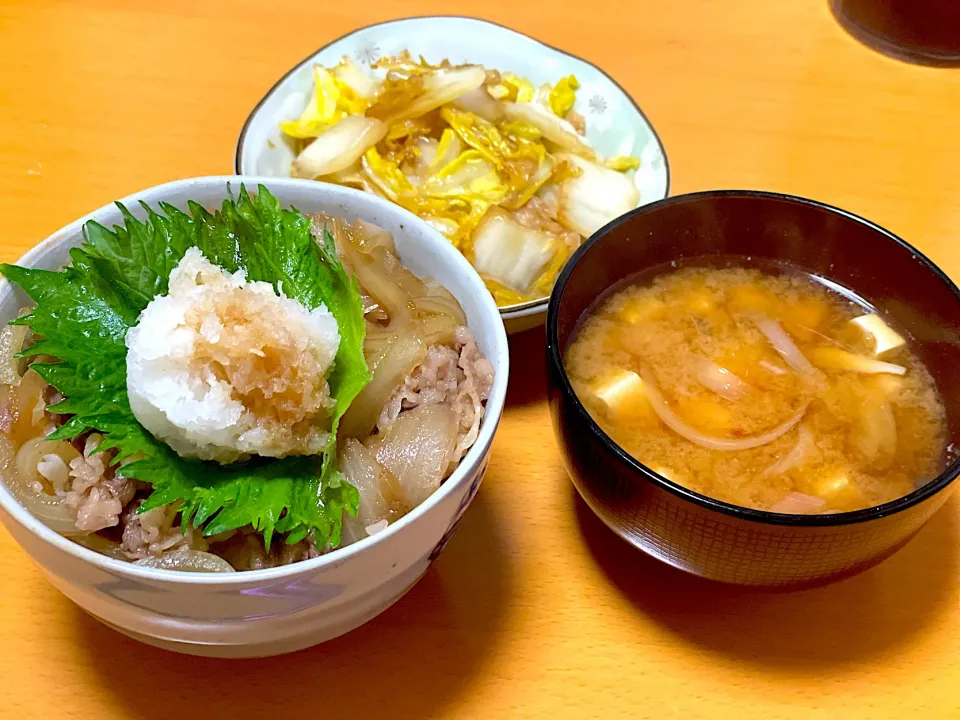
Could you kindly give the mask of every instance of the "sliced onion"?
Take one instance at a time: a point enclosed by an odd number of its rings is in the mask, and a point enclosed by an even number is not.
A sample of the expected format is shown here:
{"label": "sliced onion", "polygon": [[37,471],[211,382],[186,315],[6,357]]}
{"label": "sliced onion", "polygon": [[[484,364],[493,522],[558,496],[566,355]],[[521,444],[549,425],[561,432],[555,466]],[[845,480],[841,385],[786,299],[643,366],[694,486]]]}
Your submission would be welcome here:
{"label": "sliced onion", "polygon": [[365,530],[368,536],[372,536],[384,530],[388,527],[389,523],[388,519],[382,519],[370,525],[366,526]]}
{"label": "sliced onion", "polygon": [[341,421],[340,427],[343,437],[363,438],[370,434],[374,428],[381,412],[395,391],[416,366],[423,362],[427,349],[426,345],[418,338],[409,334],[402,334],[396,339],[373,370],[373,378],[364,388],[353,402]]}
{"label": "sliced onion", "polygon": [[[391,233],[375,224],[366,222],[358,219],[354,225],[360,236],[359,248],[361,252],[370,253],[377,248],[381,248],[391,254],[396,255],[397,253],[395,242]],[[352,236],[358,233],[351,233]]]}
{"label": "sliced onion", "polygon": [[816,462],[823,458],[815,442],[812,432],[805,426],[801,425],[798,430],[797,442],[791,450],[763,472],[762,476],[780,475],[795,467],[800,466],[808,462]]}
{"label": "sliced onion", "polygon": [[826,505],[826,501],[820,498],[797,492],[790,492],[782,499],[770,508],[770,512],[789,514],[811,514],[816,513],[823,509]]}
{"label": "sliced onion", "polygon": [[[37,519],[45,525],[56,532],[67,535],[80,534],[73,511],[65,502],[65,496],[48,494],[34,485],[29,479],[23,479],[17,469],[17,456],[9,439],[0,433],[0,477],[16,500]],[[43,456],[42,447],[36,451],[36,463]],[[32,477],[37,478],[36,464],[34,464]]]}
{"label": "sliced onion", "polygon": [[414,298],[427,294],[427,288],[423,282],[400,262],[397,256],[382,249],[372,249],[371,256],[378,264],[383,267],[387,275],[409,296],[408,303]]}
{"label": "sliced onion", "polygon": [[341,548],[355,543],[367,537],[365,529],[362,523],[354,516],[344,513],[342,521],[340,545]]}
{"label": "sliced onion", "polygon": [[134,565],[158,569],[191,572],[235,572],[233,566],[222,558],[211,553],[188,549],[179,549],[156,556],[151,556],[135,561]]}
{"label": "sliced onion", "polygon": [[802,353],[790,337],[775,320],[764,317],[759,317],[755,321],[757,327],[788,365],[798,372],[807,373],[813,370],[813,366]]}
{"label": "sliced onion", "polygon": [[67,463],[81,454],[71,445],[61,440],[50,442],[41,438],[36,438],[25,443],[15,455],[8,439],[3,437],[0,452],[3,479],[11,493],[27,511],[50,529],[63,535],[73,535],[82,534],[78,528],[76,515],[71,507],[67,504],[65,495],[52,495],[45,492],[39,481],[37,466],[42,458],[48,454],[57,454]]}
{"label": "sliced onion", "polygon": [[8,484],[8,488],[16,499],[38,520],[55,532],[66,535],[84,534],[77,528],[76,517],[72,509],[67,505],[65,496],[52,496],[42,491],[38,491],[15,484]]}
{"label": "sliced onion", "polygon": [[334,238],[338,252],[347,239],[346,234],[346,225],[343,219],[335,216],[329,215],[325,213],[314,213],[309,215],[313,225],[313,231],[316,238],[320,239],[322,230],[328,231]]}
{"label": "sliced onion", "polygon": [[[47,383],[35,371],[27,371],[23,376],[20,383],[14,388],[14,405],[17,417],[10,432],[10,436],[14,444],[18,446],[42,433],[40,426],[44,419],[42,413],[37,414],[37,408],[43,401]],[[35,422],[39,417],[39,422]]]}
{"label": "sliced onion", "polygon": [[728,370],[713,362],[705,361],[701,365],[698,375],[699,382],[715,393],[728,400],[734,401],[740,399],[750,387],[738,377]]}
{"label": "sliced onion", "polygon": [[379,120],[357,115],[351,115],[341,120],[309,144],[294,161],[291,168],[291,176],[310,179],[343,171],[356,163],[367,150],[384,138],[388,126]]}
{"label": "sliced onion", "polygon": [[787,373],[786,370],[766,360],[761,360],[759,364],[764,368],[773,374],[778,375],[783,375]]}
{"label": "sliced onion", "polygon": [[121,544],[116,542],[111,541],[96,533],[84,535],[77,535],[71,539],[77,543],[100,554],[105,555],[114,559],[130,562],[130,559],[123,550]]}
{"label": "sliced onion", "polygon": [[459,325],[467,325],[467,320],[459,303],[448,293],[445,295],[433,295],[415,298],[413,302],[414,306],[419,312],[453,317]]}
{"label": "sliced onion", "polygon": [[393,474],[403,489],[407,501],[413,506],[418,505],[437,489],[447,473],[456,443],[458,424],[454,411],[448,404],[422,405],[401,413],[385,435],[377,439],[375,447],[377,460]]}
{"label": "sliced onion", "polygon": [[462,325],[455,318],[449,315],[436,315],[417,321],[417,331],[426,346],[439,345],[454,345],[456,329]]}
{"label": "sliced onion", "polygon": [[[397,252],[392,234],[379,226],[359,219],[354,224],[348,224],[340,217],[329,215],[325,213],[312,213],[307,215],[313,223],[315,235],[322,227],[328,229],[334,237],[338,251],[342,251],[347,244],[361,253],[369,255],[379,249],[395,256]],[[342,258],[345,263],[347,258]],[[358,164],[350,167],[355,168]]]}
{"label": "sliced onion", "polygon": [[356,488],[360,496],[357,519],[364,527],[387,517],[387,507],[381,487],[381,477],[384,469],[377,460],[375,453],[354,438],[347,438],[339,457],[339,466],[348,482]]}
{"label": "sliced onion", "polygon": [[704,448],[723,451],[735,451],[751,449],[770,443],[785,434],[801,420],[806,410],[806,405],[782,424],[763,434],[743,439],[732,439],[715,437],[702,432],[689,425],[676,414],[653,384],[644,378],[646,393],[655,411],[662,421],[672,430],[686,439]]}
{"label": "sliced onion", "polygon": [[40,481],[38,466],[42,459],[48,455],[58,455],[68,467],[73,459],[81,457],[80,452],[72,445],[65,441],[48,441],[42,437],[38,437],[26,442],[18,451],[16,457],[16,482],[28,487]]}
{"label": "sliced onion", "polygon": [[37,518],[51,529],[62,534],[80,534],[77,524],[75,511],[66,503],[66,496],[50,494],[43,489],[37,469],[39,463],[46,455],[57,455],[68,465],[71,460],[78,458],[80,454],[71,444],[64,441],[48,441],[42,438],[34,438],[23,445],[16,454],[15,462],[6,465],[4,469],[4,478],[8,487],[21,504]]}
{"label": "sliced onion", "polygon": [[415,325],[412,321],[406,324],[395,327],[386,327],[373,323],[367,323],[367,333],[364,339],[363,351],[369,369],[376,368],[396,341],[397,337],[413,334]]}
{"label": "sliced onion", "polygon": [[375,298],[388,314],[391,327],[408,322],[410,318],[410,299],[400,286],[388,275],[381,262],[377,262],[377,257],[371,254],[361,253],[355,244],[346,239],[338,248],[346,263],[353,272],[364,291]]}
{"label": "sliced onion", "polygon": [[394,327],[386,326],[378,322],[370,321],[366,321],[365,344],[365,348],[367,342],[387,347],[392,344],[402,329],[408,329],[411,325],[397,325]]}
{"label": "sliced onion", "polygon": [[25,326],[5,326],[0,333],[0,384],[19,385],[21,378],[20,368],[21,360],[15,356],[22,350],[29,328]]}

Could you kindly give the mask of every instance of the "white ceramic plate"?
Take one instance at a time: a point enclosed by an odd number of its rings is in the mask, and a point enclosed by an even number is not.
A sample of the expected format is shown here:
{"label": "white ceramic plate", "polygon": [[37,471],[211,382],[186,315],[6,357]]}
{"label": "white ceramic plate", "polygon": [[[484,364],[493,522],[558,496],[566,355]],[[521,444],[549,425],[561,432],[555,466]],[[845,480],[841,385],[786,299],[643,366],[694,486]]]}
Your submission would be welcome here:
{"label": "white ceramic plate", "polygon": [[[640,108],[615,80],[591,63],[515,31],[490,22],[465,17],[433,16],[392,21],[361,28],[328,44],[286,73],[256,106],[243,127],[236,150],[236,172],[242,175],[287,177],[294,153],[278,128],[280,122],[298,117],[308,102],[313,82],[312,65],[334,66],[345,54],[367,67],[379,58],[407,50],[434,63],[446,58],[455,63],[478,63],[491,68],[508,70],[529,78],[536,85],[553,82],[573,73],[580,83],[575,109],[587,119],[587,139],[603,156],[628,155],[640,157],[641,165],[635,176],[641,205],[665,198],[669,190],[669,167],[661,141]],[[509,333],[544,324],[548,298],[500,309]]]}

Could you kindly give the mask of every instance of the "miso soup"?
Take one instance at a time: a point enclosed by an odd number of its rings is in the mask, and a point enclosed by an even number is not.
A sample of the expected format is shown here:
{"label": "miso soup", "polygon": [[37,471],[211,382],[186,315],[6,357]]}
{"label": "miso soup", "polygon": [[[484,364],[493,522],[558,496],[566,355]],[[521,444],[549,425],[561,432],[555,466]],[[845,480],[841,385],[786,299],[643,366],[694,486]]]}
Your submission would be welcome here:
{"label": "miso soup", "polygon": [[945,466],[946,418],[935,383],[911,347],[910,339],[869,307],[803,273],[786,270],[769,273],[746,267],[684,268],[624,286],[586,313],[564,360],[575,391],[595,421],[627,452],[665,477],[696,492],[739,506],[784,513],[824,513],[848,511],[876,506],[907,494],[937,476]]}

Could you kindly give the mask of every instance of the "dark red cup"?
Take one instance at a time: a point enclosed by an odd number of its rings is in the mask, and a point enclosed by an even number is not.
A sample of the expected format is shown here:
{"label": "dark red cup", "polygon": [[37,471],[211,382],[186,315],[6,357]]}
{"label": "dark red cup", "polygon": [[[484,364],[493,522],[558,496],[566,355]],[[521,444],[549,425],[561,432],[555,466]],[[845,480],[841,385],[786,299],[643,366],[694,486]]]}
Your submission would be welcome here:
{"label": "dark red cup", "polygon": [[955,0],[830,0],[830,7],[835,17],[848,32],[867,46],[895,58],[909,62],[933,66],[960,67],[960,4]]}
{"label": "dark red cup", "polygon": [[574,392],[563,366],[563,355],[584,312],[612,288],[635,275],[678,264],[714,264],[719,258],[742,257],[759,266],[784,262],[850,289],[911,334],[914,348],[934,376],[947,411],[951,448],[960,435],[960,291],[940,269],[904,240],[865,219],[818,202],[779,194],[747,191],[714,191],[672,197],[634,210],[602,228],[579,249],[561,273],[550,300],[547,321],[548,398],[557,440],[573,483],[590,508],[617,534],[647,553],[688,572],[721,581],[749,585],[796,587],[818,584],[860,572],[902,548],[948,499],[960,469],[960,462],[952,452],[945,471],[913,493],[883,505],[858,511],[821,515],[786,515],[739,507],[698,494],[655,473],[624,451],[594,422]]}

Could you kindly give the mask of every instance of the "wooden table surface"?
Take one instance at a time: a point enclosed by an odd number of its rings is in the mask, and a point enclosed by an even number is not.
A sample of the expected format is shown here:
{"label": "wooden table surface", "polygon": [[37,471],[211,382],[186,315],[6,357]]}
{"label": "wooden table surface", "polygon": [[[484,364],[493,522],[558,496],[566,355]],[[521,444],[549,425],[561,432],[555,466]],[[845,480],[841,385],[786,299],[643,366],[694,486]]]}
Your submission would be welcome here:
{"label": "wooden table surface", "polygon": [[[555,447],[544,400],[542,331],[514,339],[510,395],[486,480],[457,537],[416,588],[382,616],[346,637],[292,656],[258,661],[217,661],[183,657],[140,645],[90,620],[51,587],[5,531],[0,529],[0,716],[15,718],[457,717],[849,718],[960,717],[960,502],[953,501],[900,554],[861,576],[825,588],[790,594],[772,594],[715,585],[674,571],[633,550],[603,528],[574,496]],[[762,188],[811,196],[865,215],[918,245],[955,278],[960,278],[960,73],[899,64],[856,44],[831,18],[825,0],[682,0],[624,3],[608,0],[553,5],[551,14],[515,0],[496,0],[461,6],[429,0],[347,2],[236,0],[0,0],[0,259],[8,261],[72,219],[130,192],[176,178],[231,172],[236,137],[248,112],[277,77],[316,48],[355,27],[395,17],[459,11],[495,20],[595,61],[635,96],[662,136],[673,169],[673,193],[712,188]]]}

